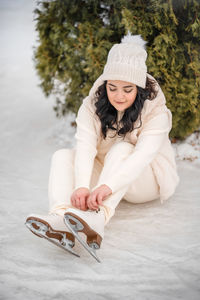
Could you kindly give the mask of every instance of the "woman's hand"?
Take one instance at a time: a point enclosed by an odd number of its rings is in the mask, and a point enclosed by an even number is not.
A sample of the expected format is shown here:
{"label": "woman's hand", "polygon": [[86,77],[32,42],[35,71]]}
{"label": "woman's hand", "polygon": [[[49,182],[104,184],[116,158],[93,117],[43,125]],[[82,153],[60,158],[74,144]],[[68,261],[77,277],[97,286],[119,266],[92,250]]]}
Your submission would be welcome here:
{"label": "woman's hand", "polygon": [[103,205],[103,201],[110,195],[112,194],[112,191],[107,185],[103,184],[94,190],[87,199],[87,205],[89,209],[94,210],[98,209],[99,205]]}
{"label": "woman's hand", "polygon": [[90,192],[88,188],[86,188],[82,187],[77,189],[72,193],[71,198],[71,202],[73,206],[81,210],[86,210],[88,209],[87,204],[87,199],[90,194]]}

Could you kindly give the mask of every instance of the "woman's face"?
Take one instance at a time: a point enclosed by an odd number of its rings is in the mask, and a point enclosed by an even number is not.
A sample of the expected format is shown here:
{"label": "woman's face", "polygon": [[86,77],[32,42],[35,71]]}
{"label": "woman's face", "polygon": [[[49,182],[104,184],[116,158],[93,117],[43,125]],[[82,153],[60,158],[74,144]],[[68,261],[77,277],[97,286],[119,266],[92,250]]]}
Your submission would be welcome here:
{"label": "woman's face", "polygon": [[116,109],[118,111],[123,111],[125,110],[132,105],[136,98],[137,92],[137,88],[135,84],[129,82],[118,80],[107,80],[106,88],[109,101]]}

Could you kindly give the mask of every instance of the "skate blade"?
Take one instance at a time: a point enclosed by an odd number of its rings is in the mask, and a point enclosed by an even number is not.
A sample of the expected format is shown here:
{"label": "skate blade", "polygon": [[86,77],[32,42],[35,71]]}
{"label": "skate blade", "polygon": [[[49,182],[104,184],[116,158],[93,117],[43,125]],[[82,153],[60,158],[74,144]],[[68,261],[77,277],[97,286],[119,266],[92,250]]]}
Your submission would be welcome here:
{"label": "skate blade", "polygon": [[69,245],[69,247],[65,247],[61,245],[55,241],[45,236],[41,236],[46,239],[50,242],[64,250],[67,250],[65,251],[69,252],[74,255],[78,257],[80,257],[80,255],[78,255],[74,250],[73,251]]}
{"label": "skate blade", "polygon": [[73,248],[66,243],[65,242],[65,247],[63,244],[63,246],[54,240],[45,235],[46,234],[45,230],[47,231],[51,231],[49,227],[41,222],[41,224],[43,227],[41,233],[42,231],[42,234],[32,226],[32,224],[28,222],[26,222],[24,223],[29,230],[33,233],[42,238],[44,238],[55,245],[68,252],[69,252],[74,255],[78,257],[80,257],[80,255],[79,255],[73,250],[71,249]]}
{"label": "skate blade", "polygon": [[[77,239],[88,252],[100,263],[102,263],[96,254],[96,249],[97,248],[88,246],[88,244],[81,238],[77,232],[78,232],[78,230],[81,230],[85,227],[79,222],[81,221],[73,216],[69,215],[65,215],[64,217],[64,221],[66,225],[68,228]],[[72,225],[69,220],[70,219],[71,219],[76,222],[76,225]],[[77,227],[77,229],[76,231],[73,227]]]}

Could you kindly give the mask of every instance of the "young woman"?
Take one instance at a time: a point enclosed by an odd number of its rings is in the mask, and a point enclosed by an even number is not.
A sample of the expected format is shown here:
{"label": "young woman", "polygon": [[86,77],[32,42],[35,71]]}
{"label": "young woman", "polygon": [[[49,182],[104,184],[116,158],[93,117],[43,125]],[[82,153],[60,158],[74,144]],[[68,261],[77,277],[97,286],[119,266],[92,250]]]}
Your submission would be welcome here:
{"label": "young woman", "polygon": [[[104,228],[114,214],[117,206],[122,198],[132,203],[143,203],[160,198],[161,202],[169,198],[174,192],[179,180],[177,173],[173,150],[168,136],[172,125],[172,118],[170,110],[166,106],[165,97],[157,81],[147,72],[145,42],[140,35],[132,36],[129,32],[119,44],[114,44],[109,53],[103,73],[95,82],[88,95],[80,106],[76,120],[77,125],[76,138],[76,147],[72,149],[60,149],[53,153],[49,181],[49,195],[50,207],[48,215],[40,215],[32,214],[27,217],[26,224],[31,231],[39,236],[43,237],[76,255],[73,249],[75,238],[99,261],[94,250],[100,248],[104,233]],[[82,231],[86,236],[86,243],[77,233]]]}

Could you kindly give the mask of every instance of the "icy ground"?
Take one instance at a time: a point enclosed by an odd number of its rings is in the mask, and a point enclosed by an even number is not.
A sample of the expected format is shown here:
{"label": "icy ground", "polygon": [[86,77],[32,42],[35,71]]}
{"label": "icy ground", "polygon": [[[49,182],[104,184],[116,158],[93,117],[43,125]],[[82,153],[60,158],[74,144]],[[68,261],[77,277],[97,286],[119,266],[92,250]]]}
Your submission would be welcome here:
{"label": "icy ground", "polygon": [[[0,41],[1,45],[0,68],[0,189],[0,232],[1,236],[0,253],[0,300],[26,299],[33,300],[66,299],[99,300],[108,299],[161,300],[188,299],[195,300],[200,299],[200,184],[199,142],[196,143],[196,149],[192,148],[191,142],[174,146],[178,152],[178,168],[181,180],[174,196],[162,205],[157,201],[151,203],[139,205],[132,205],[124,201],[120,203],[115,215],[106,228],[105,235],[101,249],[97,252],[103,263],[96,262],[82,247],[76,246],[76,250],[80,254],[81,258],[74,257],[44,240],[33,235],[24,225],[25,218],[31,212],[46,213],[48,207],[47,188],[51,155],[58,149],[64,147],[72,147],[74,131],[69,125],[73,119],[72,115],[62,120],[57,120],[52,109],[54,98],[46,99],[38,86],[39,80],[36,75],[31,57],[33,52],[32,47],[35,43],[35,36],[32,12],[35,6],[35,1],[10,0],[0,2]],[[183,160],[186,154],[191,155],[197,159]]]}

